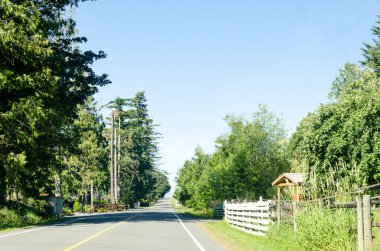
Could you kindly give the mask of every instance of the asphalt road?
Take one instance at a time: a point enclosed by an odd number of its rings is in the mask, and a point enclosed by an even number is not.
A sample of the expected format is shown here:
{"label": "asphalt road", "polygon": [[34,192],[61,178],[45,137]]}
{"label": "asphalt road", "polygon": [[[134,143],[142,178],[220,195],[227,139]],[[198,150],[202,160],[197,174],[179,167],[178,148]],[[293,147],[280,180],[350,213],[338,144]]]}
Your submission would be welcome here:
{"label": "asphalt road", "polygon": [[148,209],[140,210],[131,210],[123,212],[70,217],[61,223],[49,226],[37,227],[2,233],[0,233],[0,251],[15,250],[39,251],[46,250],[62,250],[66,251],[73,250],[146,250],[150,251],[157,250],[163,251],[176,250],[182,251],[183,250],[225,250],[209,237],[202,232],[198,227],[199,220],[192,218],[173,212],[168,199],[163,199],[155,206]]}

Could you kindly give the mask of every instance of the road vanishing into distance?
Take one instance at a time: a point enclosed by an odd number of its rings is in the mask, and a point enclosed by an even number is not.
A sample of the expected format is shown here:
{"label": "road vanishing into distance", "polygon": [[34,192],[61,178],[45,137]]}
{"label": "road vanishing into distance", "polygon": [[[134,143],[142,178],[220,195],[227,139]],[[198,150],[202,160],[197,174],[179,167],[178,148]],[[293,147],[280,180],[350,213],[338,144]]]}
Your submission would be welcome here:
{"label": "road vanishing into distance", "polygon": [[150,251],[157,250],[163,251],[176,250],[224,250],[222,247],[209,237],[196,225],[201,221],[182,214],[175,213],[171,207],[169,199],[162,199],[155,206],[145,209],[129,210],[129,211],[101,214],[70,217],[59,223],[50,226],[34,227],[26,229],[0,233],[0,250],[5,251],[10,250],[45,251],[58,250],[63,251],[76,250],[144,250]]}

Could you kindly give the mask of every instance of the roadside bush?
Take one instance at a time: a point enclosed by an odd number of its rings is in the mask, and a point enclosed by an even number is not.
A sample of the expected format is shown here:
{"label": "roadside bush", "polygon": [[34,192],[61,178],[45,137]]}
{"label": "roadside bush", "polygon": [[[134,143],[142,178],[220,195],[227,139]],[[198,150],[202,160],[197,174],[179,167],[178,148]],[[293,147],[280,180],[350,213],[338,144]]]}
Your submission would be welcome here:
{"label": "roadside bush", "polygon": [[93,213],[93,207],[92,209],[91,205],[85,205],[84,207],[84,211],[87,213]]}
{"label": "roadside bush", "polygon": [[141,207],[145,207],[149,206],[149,201],[145,199],[141,199],[140,204]]}
{"label": "roadside bush", "polygon": [[82,212],[82,204],[77,200],[76,199],[73,205],[73,211],[76,212]]}
{"label": "roadside bush", "polygon": [[356,244],[356,235],[352,230],[356,223],[354,210],[348,209],[336,209],[332,210],[327,208],[323,208],[316,206],[312,206],[303,209],[298,212],[296,220],[298,228],[297,235],[297,244],[305,250],[324,250],[328,251],[345,250],[355,250]]}
{"label": "roadside bush", "polygon": [[24,226],[25,222],[23,218],[14,210],[6,208],[4,208],[0,210],[0,229],[18,227],[20,227]]}
{"label": "roadside bush", "polygon": [[65,206],[64,208],[63,206],[63,214],[65,215],[69,215],[73,213],[73,212],[70,208]]}
{"label": "roadside bush", "polygon": [[106,199],[100,199],[100,200],[96,198],[95,200],[94,198],[94,204],[108,204],[108,200]]}
{"label": "roadside bush", "polygon": [[42,222],[43,220],[43,218],[35,213],[36,212],[29,211],[31,212],[27,212],[26,217],[27,223],[30,224],[38,224]]}

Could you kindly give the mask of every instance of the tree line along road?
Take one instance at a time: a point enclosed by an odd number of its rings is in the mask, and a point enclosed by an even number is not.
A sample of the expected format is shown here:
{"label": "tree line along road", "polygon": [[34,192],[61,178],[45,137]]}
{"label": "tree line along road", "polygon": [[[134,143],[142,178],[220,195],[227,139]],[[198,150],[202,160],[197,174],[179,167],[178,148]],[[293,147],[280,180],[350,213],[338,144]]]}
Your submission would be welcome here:
{"label": "tree line along road", "polygon": [[0,236],[0,250],[4,251],[9,250],[26,250],[30,251],[37,250],[62,250],[66,251],[75,250],[177,250],[225,250],[221,246],[202,232],[198,227],[199,220],[191,218],[175,213],[171,207],[169,199],[162,199],[154,206],[147,209],[135,210],[124,212],[70,217],[61,223],[49,226],[37,227],[1,233]]}

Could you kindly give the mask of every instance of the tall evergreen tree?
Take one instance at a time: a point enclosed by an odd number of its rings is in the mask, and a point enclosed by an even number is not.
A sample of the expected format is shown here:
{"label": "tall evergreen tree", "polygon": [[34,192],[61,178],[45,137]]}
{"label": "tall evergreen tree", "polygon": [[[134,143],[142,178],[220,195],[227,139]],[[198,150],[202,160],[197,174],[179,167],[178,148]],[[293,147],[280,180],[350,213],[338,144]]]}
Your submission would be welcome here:
{"label": "tall evergreen tree", "polygon": [[96,106],[96,102],[90,97],[85,104],[79,106],[78,118],[74,122],[74,126],[73,130],[76,137],[75,143],[77,147],[76,151],[70,154],[67,163],[69,167],[63,171],[63,176],[66,194],[64,193],[65,198],[69,198],[74,195],[78,198],[85,196],[90,192],[90,201],[93,202],[94,196],[94,188],[97,188],[98,193],[101,193],[101,187],[107,177],[107,160],[108,156],[107,147],[107,143],[103,135],[105,125],[102,119],[101,115],[99,115]]}
{"label": "tall evergreen tree", "polygon": [[122,200],[127,203],[143,199],[155,198],[157,187],[157,183],[162,182],[162,178],[155,168],[158,157],[158,151],[157,140],[159,135],[156,131],[156,126],[153,121],[149,116],[147,106],[147,101],[144,92],[139,92],[132,98],[117,98],[113,101],[109,103],[108,107],[118,111],[118,117],[115,121],[115,127],[118,127],[118,118],[120,118],[120,131],[117,131],[121,138],[120,147],[120,158],[118,162],[120,166],[119,175],[120,196]]}
{"label": "tall evergreen tree", "polygon": [[75,7],[79,1],[73,0],[33,0],[19,1],[3,0],[0,4],[0,107],[0,204],[4,203],[6,193],[20,192],[26,196],[35,196],[41,191],[51,190],[50,178],[53,171],[47,167],[55,167],[54,160],[57,148],[63,136],[61,132],[72,122],[76,115],[76,107],[97,91],[98,87],[109,83],[106,75],[97,76],[90,67],[94,61],[105,57],[104,52],[94,53],[90,51],[82,52],[77,46],[87,39],[75,36],[75,21],[67,15],[67,9]]}
{"label": "tall evergreen tree", "polygon": [[136,160],[136,172],[139,175],[134,177],[132,184],[132,188],[134,192],[134,196],[137,201],[145,198],[151,188],[148,181],[149,180],[150,172],[155,167],[158,156],[158,149],[157,142],[158,134],[155,129],[156,126],[151,118],[149,118],[147,106],[147,101],[144,92],[137,92],[135,97],[128,100],[128,104],[130,109],[126,111],[127,121],[127,135],[131,138],[132,144],[128,150],[132,159]]}
{"label": "tall evergreen tree", "polygon": [[[377,76],[380,76],[380,27],[376,25],[372,27],[372,33],[375,38],[373,40],[373,44],[365,43],[364,42],[363,54],[365,58],[365,59],[366,60],[361,63],[365,65],[370,68],[371,68],[376,72]],[[380,20],[375,23],[380,26]]]}

